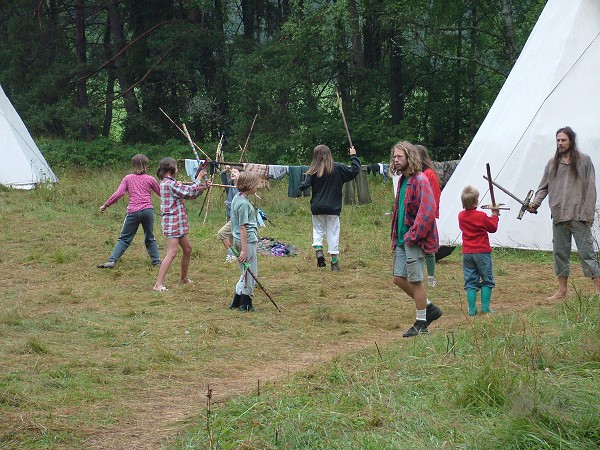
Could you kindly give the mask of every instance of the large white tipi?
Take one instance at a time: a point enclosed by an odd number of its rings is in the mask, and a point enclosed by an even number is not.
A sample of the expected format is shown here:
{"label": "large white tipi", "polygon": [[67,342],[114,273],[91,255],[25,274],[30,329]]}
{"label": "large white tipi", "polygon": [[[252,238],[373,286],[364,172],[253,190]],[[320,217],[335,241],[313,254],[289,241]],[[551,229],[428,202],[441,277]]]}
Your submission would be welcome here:
{"label": "large white tipi", "polygon": [[[462,243],[457,217],[462,208],[460,198],[462,188],[470,183],[480,191],[480,204],[491,204],[488,183],[483,177],[486,173],[486,163],[490,163],[492,179],[523,200],[530,189],[536,190],[547,162],[555,154],[555,130],[568,125],[577,133],[578,145],[581,151],[591,156],[596,170],[597,186],[600,186],[600,0],[549,0],[507,79],[480,128],[442,193],[438,225],[441,244],[452,245]],[[512,210],[502,211],[498,231],[489,235],[492,246],[499,247],[552,250],[552,230],[550,212],[547,198],[536,215],[525,213],[521,221],[516,218],[521,205],[495,187],[494,191],[496,203],[505,203]]]}
{"label": "large white tipi", "polygon": [[0,86],[0,184],[10,187],[24,189],[33,189],[38,183],[53,182],[59,181],[52,171],[29,133],[25,125]]}

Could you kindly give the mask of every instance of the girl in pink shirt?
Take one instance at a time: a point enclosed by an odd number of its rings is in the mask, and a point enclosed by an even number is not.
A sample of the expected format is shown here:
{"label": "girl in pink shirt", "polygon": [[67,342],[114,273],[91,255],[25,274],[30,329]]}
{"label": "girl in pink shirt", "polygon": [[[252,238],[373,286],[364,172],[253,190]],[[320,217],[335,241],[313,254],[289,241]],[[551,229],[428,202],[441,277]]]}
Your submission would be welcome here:
{"label": "girl in pink shirt", "polygon": [[159,185],[155,178],[147,174],[149,160],[144,154],[137,154],[132,159],[132,173],[125,176],[115,192],[100,208],[101,214],[110,206],[117,202],[126,192],[129,196],[129,201],[125,218],[122,229],[114,248],[107,262],[98,265],[99,268],[112,268],[127,249],[135,236],[140,225],[144,228],[145,245],[153,266],[157,266],[161,264],[160,256],[157,243],[155,239],[153,230],[154,224],[154,211],[152,201],[152,192],[160,196]]}

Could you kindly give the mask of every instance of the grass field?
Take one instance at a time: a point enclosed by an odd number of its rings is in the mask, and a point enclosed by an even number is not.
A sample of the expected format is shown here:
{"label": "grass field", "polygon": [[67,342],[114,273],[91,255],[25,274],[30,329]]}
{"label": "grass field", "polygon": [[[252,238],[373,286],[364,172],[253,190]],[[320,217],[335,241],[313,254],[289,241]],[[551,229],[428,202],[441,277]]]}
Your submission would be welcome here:
{"label": "grass field", "polygon": [[[316,267],[311,242],[309,198],[287,198],[287,181],[272,182],[258,203],[275,225],[260,230],[262,234],[299,247],[296,257],[259,257],[259,279],[283,310],[280,314],[261,291],[256,291],[254,314],[227,310],[239,272],[235,265],[224,263],[225,254],[214,235],[225,220],[222,192],[214,191],[206,221],[198,213],[203,198],[188,202],[193,250],[189,285],[179,285],[178,258],[167,276],[168,293],[152,292],[156,272],[144,250],[142,230],[114,269],[95,268],[107,259],[118,235],[127,204],[122,200],[101,215],[98,208],[113,193],[127,168],[107,172],[63,171],[55,188],[30,191],[0,190],[0,222],[3,232],[0,262],[0,448],[343,448],[599,448],[600,303],[575,262],[569,298],[550,304],[543,300],[556,289],[550,254],[499,249],[493,253],[497,286],[492,302],[495,315],[467,317],[459,250],[437,264],[438,287],[428,290],[429,298],[444,309],[444,316],[430,327],[430,336],[402,339],[401,334],[414,322],[414,304],[391,283],[389,225],[392,203],[391,182],[371,179],[372,204],[343,208],[342,219],[340,274]],[[155,228],[162,255],[165,248],[157,213]]]}

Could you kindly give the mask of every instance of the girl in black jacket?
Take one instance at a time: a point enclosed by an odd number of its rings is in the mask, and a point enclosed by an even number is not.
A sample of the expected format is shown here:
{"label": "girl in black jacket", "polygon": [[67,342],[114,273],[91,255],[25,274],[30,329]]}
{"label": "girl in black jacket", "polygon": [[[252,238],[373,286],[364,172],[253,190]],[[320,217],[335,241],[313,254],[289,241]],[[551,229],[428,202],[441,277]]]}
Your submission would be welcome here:
{"label": "girl in black jacket", "polygon": [[342,188],[344,183],[352,180],[360,173],[361,166],[354,147],[350,147],[351,167],[333,161],[330,149],[322,144],[315,147],[312,162],[306,173],[306,178],[298,188],[303,191],[311,186],[312,190],[311,206],[313,229],[313,247],[316,251],[317,267],[326,267],[323,251],[323,243],[325,236],[328,244],[328,252],[331,256],[331,271],[339,271],[338,257],[339,253],[340,215],[342,207]]}

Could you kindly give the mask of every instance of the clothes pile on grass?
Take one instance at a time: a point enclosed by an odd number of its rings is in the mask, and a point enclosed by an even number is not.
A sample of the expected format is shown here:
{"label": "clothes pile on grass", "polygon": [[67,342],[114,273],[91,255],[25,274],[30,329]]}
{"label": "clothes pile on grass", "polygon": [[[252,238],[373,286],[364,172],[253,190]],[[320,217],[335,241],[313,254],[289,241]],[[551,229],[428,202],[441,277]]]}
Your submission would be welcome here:
{"label": "clothes pile on grass", "polygon": [[264,255],[277,256],[296,256],[298,253],[298,247],[288,244],[284,244],[273,238],[267,237],[260,237],[258,243],[257,248],[257,252]]}

